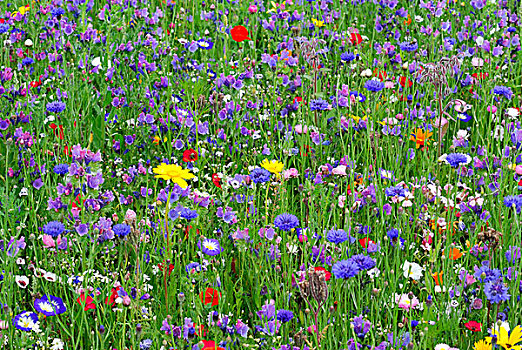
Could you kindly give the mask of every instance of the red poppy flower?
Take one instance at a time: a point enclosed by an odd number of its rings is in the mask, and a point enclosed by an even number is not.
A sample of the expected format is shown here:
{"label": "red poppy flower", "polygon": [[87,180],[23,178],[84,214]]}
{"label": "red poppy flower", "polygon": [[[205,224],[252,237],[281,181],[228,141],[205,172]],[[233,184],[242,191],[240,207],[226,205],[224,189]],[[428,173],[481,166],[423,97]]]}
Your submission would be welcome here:
{"label": "red poppy flower", "polygon": [[30,86],[34,88],[42,85],[41,77],[43,76],[40,76],[39,81],[32,81],[30,84]]}
{"label": "red poppy flower", "polygon": [[305,145],[303,146],[302,146],[300,150],[300,155],[302,156],[306,156],[304,157],[308,156],[308,153],[303,151],[305,150],[311,153],[312,153],[312,148],[310,146],[306,145]]}
{"label": "red poppy flower", "polygon": [[226,350],[222,347],[220,347],[216,345],[214,341],[212,341],[202,340],[202,341],[204,345],[202,349],[203,350]]}
{"label": "red poppy flower", "polygon": [[201,292],[199,296],[200,296],[200,300],[206,305],[211,304],[211,306],[215,306],[219,304],[219,300],[221,296],[221,293],[214,289],[209,287],[210,288],[207,288],[205,292]]}
{"label": "red poppy flower", "polygon": [[380,71],[377,69],[375,69],[373,73],[374,73],[374,75],[378,76],[378,77],[381,81],[382,83],[387,77],[387,73],[384,71]]}
{"label": "red poppy flower", "polygon": [[296,96],[293,101],[293,103],[300,102],[298,103],[303,102],[305,104],[307,103],[303,101],[302,97]]}
{"label": "red poppy flower", "polygon": [[118,292],[121,288],[121,286],[116,287],[118,288],[112,288],[110,296],[106,297],[105,304],[110,305],[113,307],[116,305],[116,301],[115,301],[118,297]]}
{"label": "red poppy flower", "polygon": [[197,161],[198,157],[198,156],[197,152],[193,149],[189,149],[183,152],[183,161],[186,162],[192,162]]}
{"label": "red poppy flower", "polygon": [[96,306],[92,297],[90,296],[85,296],[85,294],[81,294],[80,297],[78,297],[76,301],[81,305],[84,306],[84,311],[88,311],[90,309],[96,309]]}
{"label": "red poppy flower", "polygon": [[362,36],[358,33],[351,33],[350,36],[350,42],[354,45],[356,46],[363,42]]}
{"label": "red poppy flower", "polygon": [[64,138],[64,136],[63,125],[59,125],[59,126],[53,123],[51,124],[50,125],[51,129],[52,129],[57,137],[61,140],[65,139]]}
{"label": "red poppy flower", "polygon": [[252,40],[249,36],[248,30],[243,26],[239,25],[236,25],[230,32],[231,35],[233,40],[237,42],[241,42],[247,40]]}
{"label": "red poppy flower", "polygon": [[480,332],[482,327],[482,324],[478,322],[474,321],[470,321],[464,324],[467,329],[473,332]]}
{"label": "red poppy flower", "polygon": [[316,267],[313,269],[317,272],[320,271],[324,271],[325,273],[325,281],[329,281],[331,277],[331,273],[324,268],[322,267]]}
{"label": "red poppy flower", "polygon": [[215,186],[221,189],[222,187],[220,183],[220,179],[221,180],[217,174],[215,172],[212,176],[212,181]]}
{"label": "red poppy flower", "polygon": [[[168,271],[169,277],[174,268],[174,265],[173,264],[169,264],[169,265]],[[158,264],[158,267],[160,271],[164,271],[164,265],[162,264]]]}
{"label": "red poppy flower", "polygon": [[411,87],[413,85],[413,81],[412,83],[407,77],[401,76],[399,80],[399,82],[402,87],[406,87],[406,83],[408,87]]}
{"label": "red poppy flower", "polygon": [[370,242],[372,243],[376,243],[375,242],[366,237],[364,238],[359,239],[359,241],[360,245],[364,248],[368,248],[367,247]]}

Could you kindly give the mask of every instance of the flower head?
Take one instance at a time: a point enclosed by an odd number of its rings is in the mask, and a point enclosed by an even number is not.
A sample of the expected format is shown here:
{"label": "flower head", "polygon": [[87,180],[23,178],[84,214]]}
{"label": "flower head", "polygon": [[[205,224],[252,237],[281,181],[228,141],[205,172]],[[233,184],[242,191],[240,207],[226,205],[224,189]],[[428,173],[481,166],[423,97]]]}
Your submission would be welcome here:
{"label": "flower head", "polygon": [[332,272],[336,279],[346,279],[351,278],[357,275],[360,269],[358,264],[352,259],[345,260],[339,261],[334,264],[332,268]]}
{"label": "flower head", "polygon": [[12,322],[15,327],[20,330],[28,332],[32,331],[33,329],[37,327],[38,317],[37,313],[27,311],[23,311],[23,312],[14,317]]}
{"label": "flower head", "polygon": [[376,92],[381,91],[384,87],[384,83],[377,80],[370,80],[365,83],[365,88],[369,91]]}
{"label": "flower head", "polygon": [[196,176],[188,170],[184,169],[180,166],[176,164],[168,164],[162,163],[161,165],[153,169],[154,173],[157,174],[155,177],[160,178],[164,180],[170,180],[178,185],[183,188],[187,188],[188,184],[185,180],[190,179]]}
{"label": "flower head", "polygon": [[206,239],[198,242],[198,246],[202,251],[205,254],[211,256],[219,255],[224,250],[220,245],[218,240],[216,239]]}
{"label": "flower head", "polygon": [[284,213],[277,216],[274,221],[274,225],[278,228],[284,231],[289,231],[299,225],[299,221],[297,217],[294,215],[288,213]]}
{"label": "flower head", "polygon": [[[515,345],[518,343],[522,342],[522,326],[519,325],[512,330],[510,334],[508,334],[508,330],[502,326],[497,329],[492,329],[491,334],[497,337],[496,343],[503,348],[513,350],[518,350],[522,349],[522,345]],[[492,340],[492,337],[486,337],[485,340],[490,344]]]}
{"label": "flower head", "polygon": [[52,237],[56,237],[60,235],[65,231],[65,227],[64,226],[61,222],[56,221],[52,221],[48,223],[43,227],[43,232],[48,235]]}
{"label": "flower head", "polygon": [[276,174],[280,173],[283,169],[284,168],[284,164],[279,161],[274,160],[270,161],[269,162],[266,158],[261,164],[261,167],[267,170],[272,173]]}
{"label": "flower head", "polygon": [[44,295],[39,299],[34,300],[34,306],[35,310],[47,316],[53,316],[58,315],[64,313],[67,309],[61,298],[50,295]]}
{"label": "flower head", "polygon": [[416,144],[416,149],[421,148],[429,145],[430,139],[430,138],[433,134],[434,133],[427,131],[422,130],[424,129],[417,128],[414,133],[412,133],[410,137],[410,141],[414,141]]}
{"label": "flower head", "polygon": [[257,184],[266,182],[270,180],[271,173],[267,170],[263,168],[256,168],[249,174],[250,178],[253,182]]}

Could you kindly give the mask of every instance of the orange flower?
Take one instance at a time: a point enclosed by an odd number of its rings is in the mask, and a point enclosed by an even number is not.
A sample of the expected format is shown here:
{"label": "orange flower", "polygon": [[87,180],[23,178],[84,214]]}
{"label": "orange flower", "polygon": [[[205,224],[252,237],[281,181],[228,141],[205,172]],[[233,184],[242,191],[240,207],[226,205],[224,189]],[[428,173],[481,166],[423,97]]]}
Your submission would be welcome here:
{"label": "orange flower", "polygon": [[406,25],[410,25],[412,21],[410,14],[408,14],[407,18],[408,19],[403,22],[405,26]]}
{"label": "orange flower", "polygon": [[443,271],[439,272],[432,273],[432,277],[434,278],[435,282],[436,285],[438,286],[442,285],[443,281],[442,280]]}
{"label": "orange flower", "polygon": [[425,146],[429,145],[430,138],[433,134],[432,132],[421,130],[423,129],[417,128],[414,133],[411,134],[410,139],[410,140],[415,142],[416,144],[416,148],[418,149]]}
{"label": "orange flower", "polygon": [[463,256],[459,249],[455,248],[450,248],[449,253],[449,258],[453,260],[456,260]]}

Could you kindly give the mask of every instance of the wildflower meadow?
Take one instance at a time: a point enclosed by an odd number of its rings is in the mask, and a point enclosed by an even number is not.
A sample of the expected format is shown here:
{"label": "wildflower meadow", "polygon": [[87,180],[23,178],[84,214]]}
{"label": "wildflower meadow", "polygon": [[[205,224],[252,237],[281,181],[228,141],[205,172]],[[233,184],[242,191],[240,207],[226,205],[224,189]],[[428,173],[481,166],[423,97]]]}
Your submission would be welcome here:
{"label": "wildflower meadow", "polygon": [[522,350],[522,115],[522,52],[520,39],[522,8],[521,0],[213,0],[0,0],[0,349],[217,350],[251,349],[272,350]]}

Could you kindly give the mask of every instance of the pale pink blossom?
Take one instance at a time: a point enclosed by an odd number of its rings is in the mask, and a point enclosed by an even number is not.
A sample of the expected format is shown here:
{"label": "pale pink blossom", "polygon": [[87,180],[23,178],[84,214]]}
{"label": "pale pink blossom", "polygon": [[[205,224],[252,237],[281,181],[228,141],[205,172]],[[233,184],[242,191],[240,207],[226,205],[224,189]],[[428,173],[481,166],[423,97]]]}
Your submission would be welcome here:
{"label": "pale pink blossom", "polygon": [[285,179],[294,178],[299,176],[299,173],[297,169],[295,168],[291,168],[283,171],[283,175]]}
{"label": "pale pink blossom", "polygon": [[43,243],[45,248],[51,248],[55,247],[55,243],[53,239],[50,235],[44,234],[42,240],[43,238]]}

